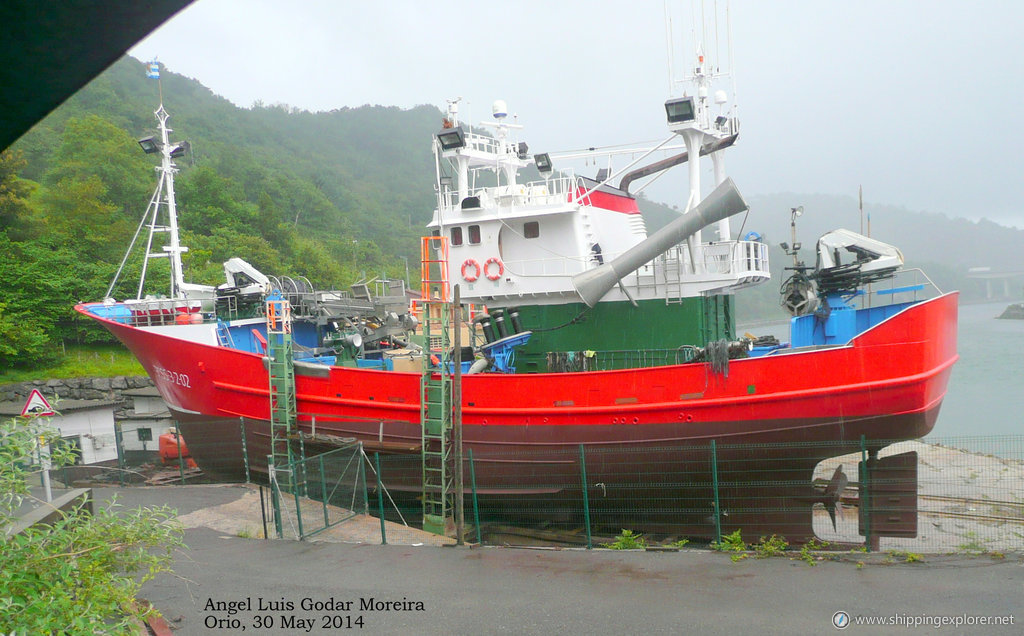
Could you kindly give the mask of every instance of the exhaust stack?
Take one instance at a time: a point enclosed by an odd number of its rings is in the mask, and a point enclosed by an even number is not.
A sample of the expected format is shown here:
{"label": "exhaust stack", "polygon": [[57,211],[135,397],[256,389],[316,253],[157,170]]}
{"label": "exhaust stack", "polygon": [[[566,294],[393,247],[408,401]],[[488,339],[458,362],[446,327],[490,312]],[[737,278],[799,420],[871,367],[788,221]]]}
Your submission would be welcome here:
{"label": "exhaust stack", "polygon": [[739,192],[731,178],[727,178],[691,211],[664,227],[611,262],[573,276],[572,283],[583,302],[592,307],[623,278],[706,226],[750,208]]}

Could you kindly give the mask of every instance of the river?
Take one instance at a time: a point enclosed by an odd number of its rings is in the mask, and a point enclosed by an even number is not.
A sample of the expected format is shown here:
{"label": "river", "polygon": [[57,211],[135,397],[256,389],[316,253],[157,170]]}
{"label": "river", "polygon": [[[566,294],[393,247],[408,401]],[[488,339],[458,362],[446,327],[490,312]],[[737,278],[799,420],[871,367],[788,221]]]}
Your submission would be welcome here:
{"label": "river", "polygon": [[1010,302],[1000,302],[960,306],[958,337],[959,360],[954,367],[945,399],[932,435],[936,437],[1024,434],[1024,320],[996,320]]}

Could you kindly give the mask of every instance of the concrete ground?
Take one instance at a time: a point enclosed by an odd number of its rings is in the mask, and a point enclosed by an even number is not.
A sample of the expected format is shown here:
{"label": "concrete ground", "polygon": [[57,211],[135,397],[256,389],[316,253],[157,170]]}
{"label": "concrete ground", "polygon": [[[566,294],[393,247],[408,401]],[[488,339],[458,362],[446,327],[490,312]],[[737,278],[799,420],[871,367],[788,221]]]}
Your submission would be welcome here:
{"label": "concrete ground", "polygon": [[[318,543],[243,538],[224,530],[201,525],[185,530],[188,550],[176,556],[173,575],[162,575],[144,585],[142,596],[152,602],[179,634],[322,634],[357,629],[365,633],[462,634],[614,634],[741,633],[813,634],[834,632],[833,615],[842,609],[855,621],[873,615],[901,624],[945,619],[968,623],[936,630],[929,622],[913,630],[924,633],[1020,633],[1024,614],[1024,556],[1017,554],[995,557],[926,555],[924,562],[906,563],[889,555],[846,554],[840,562],[820,561],[813,567],[797,559],[782,557],[733,562],[725,555],[697,549],[670,553],[382,545],[374,543]],[[151,488],[97,489],[97,500],[104,501],[116,493],[123,505],[168,504],[195,524],[204,511],[234,503],[251,491],[239,486],[190,486]],[[977,616],[1013,616],[1013,625],[980,627]],[[893,627],[866,627],[854,623],[848,631],[860,633],[892,632]]]}

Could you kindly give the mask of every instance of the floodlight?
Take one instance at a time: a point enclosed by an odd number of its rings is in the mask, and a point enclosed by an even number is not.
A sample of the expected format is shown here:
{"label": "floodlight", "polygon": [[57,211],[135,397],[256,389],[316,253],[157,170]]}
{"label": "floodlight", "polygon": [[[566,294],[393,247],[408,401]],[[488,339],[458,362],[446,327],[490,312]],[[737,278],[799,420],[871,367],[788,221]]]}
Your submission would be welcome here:
{"label": "floodlight", "polygon": [[677,124],[690,122],[695,120],[696,116],[694,98],[692,97],[679,98],[671,99],[665,102],[665,107],[667,115],[667,120],[669,124]]}
{"label": "floodlight", "polygon": [[190,144],[186,140],[179,143],[171,150],[170,155],[171,158],[176,158],[184,156],[190,148]]}
{"label": "floodlight", "polygon": [[534,156],[536,166],[538,171],[543,174],[553,172],[553,167],[549,153],[542,153]]}
{"label": "floodlight", "polygon": [[149,136],[138,140],[138,143],[142,149],[146,154],[150,154],[155,153],[159,151],[159,144],[154,140],[153,136]]}
{"label": "floodlight", "polygon": [[465,136],[462,127],[458,126],[453,128],[446,128],[437,133],[436,136],[443,150],[454,150],[462,148],[466,146]]}

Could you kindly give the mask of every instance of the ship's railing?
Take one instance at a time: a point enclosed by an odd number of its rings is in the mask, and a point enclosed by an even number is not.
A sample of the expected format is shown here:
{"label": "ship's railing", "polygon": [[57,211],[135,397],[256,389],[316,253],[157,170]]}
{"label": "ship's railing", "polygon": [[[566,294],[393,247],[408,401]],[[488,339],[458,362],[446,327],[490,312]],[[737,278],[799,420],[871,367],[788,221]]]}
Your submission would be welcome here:
{"label": "ship's railing", "polygon": [[[512,185],[480,187],[468,190],[467,197],[478,197],[482,209],[493,205],[510,206],[547,206],[567,203],[575,197],[580,186],[577,178],[571,174],[565,175],[544,180]],[[458,190],[448,190],[442,198],[443,204],[450,209],[461,205]]]}
{"label": "ship's railing", "polygon": [[[499,140],[490,136],[467,132],[464,136],[467,148],[488,154],[497,155],[501,153],[501,146]],[[516,154],[516,145],[510,142],[506,142],[506,154]]]}
{"label": "ship's railing", "polygon": [[730,241],[706,244],[702,246],[703,263],[705,272],[713,274],[768,274],[768,245],[759,241]]}
{"label": "ship's railing", "polygon": [[[699,254],[704,274],[714,276],[726,276],[739,279],[762,280],[770,278],[768,246],[764,242],[739,240],[704,244],[700,246]],[[684,282],[694,275],[689,252],[685,242],[671,249],[659,257],[663,279],[662,283],[673,284]]]}
{"label": "ship's railing", "polygon": [[560,256],[555,257],[514,260],[505,261],[505,268],[508,273],[525,277],[547,277],[572,276],[587,269],[587,259],[577,259]]}
{"label": "ship's railing", "polygon": [[138,327],[143,326],[158,326],[175,324],[182,325],[203,323],[205,318],[201,310],[202,303],[198,300],[192,300],[159,298],[153,299],[126,300],[123,304],[127,312],[109,316],[120,323]]}
{"label": "ship's railing", "polygon": [[698,352],[696,348],[691,346],[684,346],[674,349],[603,350],[547,352],[547,372],[573,372],[610,370],[630,368],[645,368],[683,364],[692,361]]}
{"label": "ship's railing", "polygon": [[897,271],[892,278],[867,285],[863,290],[859,290],[857,295],[865,295],[870,306],[876,306],[918,301],[934,297],[943,294],[942,290],[919,267]]}
{"label": "ship's railing", "polygon": [[[767,244],[757,241],[732,241],[701,245],[702,276],[715,278],[727,277],[737,283],[762,281],[770,277],[768,248]],[[638,288],[681,285],[695,279],[690,262],[689,251],[684,243],[660,255],[655,261],[655,269],[647,268],[641,270],[634,286]],[[505,261],[506,271],[517,276],[541,278],[546,277],[570,277],[600,264],[590,255],[585,258],[568,258],[560,256]],[[602,263],[611,263],[620,253],[607,252],[602,255]],[[559,291],[566,287],[552,281],[552,291]]]}

